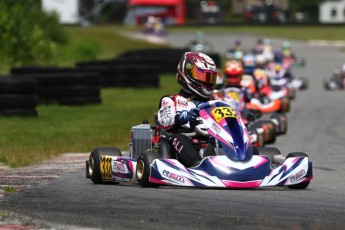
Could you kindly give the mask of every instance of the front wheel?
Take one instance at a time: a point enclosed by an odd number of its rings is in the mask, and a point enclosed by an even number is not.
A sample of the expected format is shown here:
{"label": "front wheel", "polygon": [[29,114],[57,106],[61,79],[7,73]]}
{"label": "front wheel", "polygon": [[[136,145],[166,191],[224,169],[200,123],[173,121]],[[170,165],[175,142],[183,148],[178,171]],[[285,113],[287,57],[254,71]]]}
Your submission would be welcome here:
{"label": "front wheel", "polygon": [[[311,181],[307,181],[307,182],[291,185],[287,185],[288,188],[293,189],[305,189],[309,186],[310,182]],[[292,152],[287,155],[286,159],[293,157],[307,157],[309,156],[305,153],[301,152]]]}
{"label": "front wheel", "polygon": [[149,181],[150,176],[151,172],[151,165],[154,160],[159,158],[159,153],[154,151],[147,151],[140,154],[137,163],[136,170],[136,174],[137,180],[139,185],[143,187],[159,187],[159,184],[153,183]]}
{"label": "front wheel", "polygon": [[122,155],[119,149],[114,147],[109,147],[107,148],[97,148],[92,151],[89,157],[89,160],[87,164],[87,178],[90,178],[93,183],[97,184],[101,184],[107,181],[110,181],[111,178],[105,179],[103,179],[101,169],[101,157],[104,156],[122,156]]}

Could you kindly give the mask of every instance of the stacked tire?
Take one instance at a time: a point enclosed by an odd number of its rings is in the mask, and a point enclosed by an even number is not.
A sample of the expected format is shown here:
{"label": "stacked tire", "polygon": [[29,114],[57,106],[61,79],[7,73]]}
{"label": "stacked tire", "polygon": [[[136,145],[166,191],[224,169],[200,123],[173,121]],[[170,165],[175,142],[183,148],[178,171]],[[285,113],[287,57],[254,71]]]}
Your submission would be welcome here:
{"label": "stacked tire", "polygon": [[37,85],[35,79],[15,79],[8,77],[0,77],[0,116],[25,116],[34,117],[38,115],[37,109],[36,108],[38,103],[37,96]]}
{"label": "stacked tire", "polygon": [[37,81],[37,88],[38,102],[41,104],[45,104],[56,103],[60,105],[66,105],[70,106],[92,104],[96,104],[101,103],[100,90],[100,75],[96,72],[84,72],[77,69],[72,70],[46,67],[34,68],[29,70],[27,66],[22,70],[16,69],[11,71],[13,79],[32,79]]}
{"label": "stacked tire", "polygon": [[176,73],[177,66],[180,59],[184,53],[188,51],[187,49],[169,48],[162,48],[158,49],[145,49],[132,51],[128,51],[120,55],[119,58],[128,60],[132,63],[149,65],[153,65],[153,64],[157,65],[159,73]]}
{"label": "stacked tire", "polygon": [[83,71],[94,71],[99,73],[102,80],[101,85],[104,87],[123,87],[146,88],[152,87],[156,88],[159,87],[159,69],[157,65],[149,65],[137,64],[121,59],[121,61],[115,59],[115,60],[87,62],[81,63],[77,63],[77,67]]}

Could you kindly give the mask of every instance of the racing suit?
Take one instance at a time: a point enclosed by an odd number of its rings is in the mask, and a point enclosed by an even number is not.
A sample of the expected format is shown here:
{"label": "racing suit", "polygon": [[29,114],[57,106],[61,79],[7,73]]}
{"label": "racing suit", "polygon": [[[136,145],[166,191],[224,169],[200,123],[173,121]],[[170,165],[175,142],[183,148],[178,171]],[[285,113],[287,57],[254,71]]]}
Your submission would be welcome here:
{"label": "racing suit", "polygon": [[196,108],[199,104],[203,102],[208,101],[207,99],[197,98],[193,99],[192,95],[182,89],[179,94],[172,95],[163,97],[160,102],[160,108],[158,112],[158,123],[172,136],[168,142],[170,145],[171,149],[176,156],[179,161],[187,167],[195,166],[197,164],[201,161],[201,157],[198,152],[194,149],[190,139],[187,135],[193,133],[197,124],[196,120],[196,116],[186,122],[186,117],[190,116],[189,112],[197,111]]}

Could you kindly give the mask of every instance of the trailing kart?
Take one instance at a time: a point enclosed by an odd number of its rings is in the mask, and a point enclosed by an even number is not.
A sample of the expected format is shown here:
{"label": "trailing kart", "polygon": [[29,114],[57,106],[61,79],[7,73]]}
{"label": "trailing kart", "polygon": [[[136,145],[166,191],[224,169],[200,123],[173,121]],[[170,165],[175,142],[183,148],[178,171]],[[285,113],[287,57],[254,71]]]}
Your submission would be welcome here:
{"label": "trailing kart", "polygon": [[257,110],[263,113],[282,112],[289,112],[290,110],[290,101],[288,98],[284,97],[280,99],[271,100],[271,99],[265,96],[260,96],[257,98],[252,98],[249,103],[248,101],[245,106],[249,109],[253,110]]}
{"label": "trailing kart", "polygon": [[345,87],[345,78],[344,78],[338,73],[336,72],[331,76],[324,77],[323,81],[323,85],[325,90],[343,90]]}
{"label": "trailing kart", "polygon": [[168,136],[161,132],[160,128],[151,129],[148,124],[139,125],[132,128],[132,140],[130,157],[123,157],[117,148],[98,148],[91,153],[86,165],[87,175],[94,183],[133,181],[137,180],[138,184],[144,187],[157,187],[161,185],[170,185],[194,187],[246,188],[255,188],[267,186],[286,186],[293,189],[303,189],[307,188],[312,178],[312,163],[305,153],[297,152],[288,154],[287,157],[283,156],[278,149],[265,147],[253,148],[250,141],[248,131],[242,121],[239,113],[229,105],[218,101],[212,101],[200,105],[200,120],[205,129],[200,129],[200,133],[207,131],[210,139],[206,145],[200,148],[204,159],[195,167],[187,168],[174,158],[170,152],[167,142]]}

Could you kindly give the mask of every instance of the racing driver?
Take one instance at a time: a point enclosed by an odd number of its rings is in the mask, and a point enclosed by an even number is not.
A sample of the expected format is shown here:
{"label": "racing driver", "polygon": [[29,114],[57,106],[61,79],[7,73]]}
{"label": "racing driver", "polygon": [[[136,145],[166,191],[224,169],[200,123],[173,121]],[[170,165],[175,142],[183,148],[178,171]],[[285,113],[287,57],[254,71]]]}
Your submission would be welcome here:
{"label": "racing driver", "polygon": [[179,93],[174,95],[162,96],[160,103],[160,108],[158,112],[158,122],[169,135],[168,143],[170,146],[172,152],[181,163],[187,167],[195,166],[201,161],[201,157],[197,151],[193,146],[191,140],[191,135],[187,135],[195,132],[195,128],[198,124],[196,120],[199,114],[197,107],[200,103],[208,101],[212,99],[212,94],[216,83],[217,75],[216,66],[213,60],[207,55],[203,53],[191,52],[186,52],[181,58],[177,68],[177,73],[176,77],[177,81],[182,87]]}

